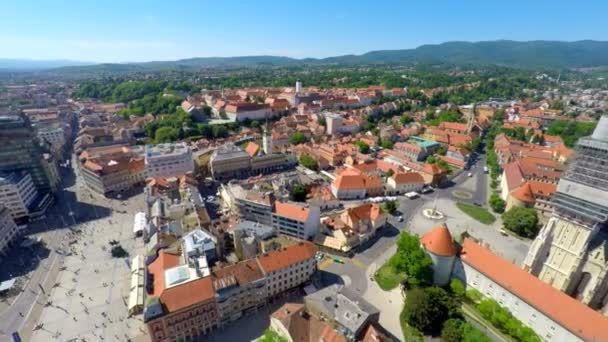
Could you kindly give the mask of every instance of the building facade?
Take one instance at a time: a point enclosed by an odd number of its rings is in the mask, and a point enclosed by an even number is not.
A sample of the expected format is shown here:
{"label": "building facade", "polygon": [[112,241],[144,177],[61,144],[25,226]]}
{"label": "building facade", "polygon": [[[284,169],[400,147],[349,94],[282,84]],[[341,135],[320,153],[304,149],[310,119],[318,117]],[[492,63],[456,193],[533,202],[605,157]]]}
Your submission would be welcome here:
{"label": "building facade", "polygon": [[30,174],[37,189],[42,194],[54,191],[53,183],[51,178],[43,164],[43,154],[50,151],[47,145],[41,142],[37,136],[28,118],[24,116],[8,115],[4,115],[0,117],[0,172],[3,173],[25,170]]}
{"label": "building facade", "polygon": [[299,242],[298,244],[264,254],[258,257],[258,261],[266,277],[266,288],[268,297],[272,298],[288,290],[301,285],[310,280],[310,277],[316,272],[317,266],[315,256],[316,252],[316,248],[311,242]]}
{"label": "building facade", "polygon": [[38,193],[31,177],[27,172],[24,171],[20,172],[16,172],[6,175],[0,175],[0,205],[3,205],[9,212],[12,218],[15,220],[26,218],[35,210],[34,203],[38,196]]}
{"label": "building facade", "polygon": [[145,181],[145,175],[144,158],[137,153],[126,147],[119,145],[110,147],[96,148],[86,151],[81,154],[79,168],[85,182],[89,188],[96,192],[104,195],[128,190],[137,185],[143,185]]}
{"label": "building facade", "polygon": [[191,148],[185,143],[166,143],[168,144],[147,145],[145,149],[145,167],[146,177],[150,178],[163,177],[180,176],[194,171],[194,162]]}
{"label": "building facade", "polygon": [[582,304],[569,296],[555,289],[506,260],[501,258],[472,240],[465,238],[459,258],[454,262],[453,276],[463,282],[467,287],[479,291],[483,296],[493,299],[501,306],[507,309],[525,325],[530,327],[544,341],[568,342],[573,341],[602,341],[608,339],[608,318]]}
{"label": "building facade", "polygon": [[312,239],[318,232],[320,220],[320,208],[312,206],[308,207],[297,204],[281,202],[275,202],[275,211],[272,215],[272,227],[282,234],[304,240]]}
{"label": "building facade", "polygon": [[608,314],[608,257],[605,252],[608,248],[608,117],[602,116],[592,136],[579,139],[576,149],[576,155],[562,175],[551,203],[554,208],[553,214],[534,241],[524,262],[524,268],[547,283],[592,307]]}
{"label": "building facade", "polygon": [[0,204],[0,262],[2,261],[2,257],[6,255],[13,242],[19,235],[20,231],[18,227],[15,223],[11,216],[10,211],[4,206]]}
{"label": "building facade", "polygon": [[219,311],[221,324],[225,324],[241,317],[248,312],[252,312],[260,308],[266,304],[267,295],[266,278],[260,266],[255,258],[229,266],[220,269],[214,272],[214,287],[216,291],[216,299]]}

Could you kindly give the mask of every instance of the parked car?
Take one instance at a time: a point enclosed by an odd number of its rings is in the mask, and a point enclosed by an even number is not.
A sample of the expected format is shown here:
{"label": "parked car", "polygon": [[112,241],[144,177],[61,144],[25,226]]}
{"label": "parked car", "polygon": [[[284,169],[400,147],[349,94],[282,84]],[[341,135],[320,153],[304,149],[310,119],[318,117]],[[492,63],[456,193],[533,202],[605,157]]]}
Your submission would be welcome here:
{"label": "parked car", "polygon": [[398,216],[397,218],[398,222],[403,222],[404,218],[403,220],[403,216]]}
{"label": "parked car", "polygon": [[468,177],[472,177],[473,175],[470,171],[467,175]]}

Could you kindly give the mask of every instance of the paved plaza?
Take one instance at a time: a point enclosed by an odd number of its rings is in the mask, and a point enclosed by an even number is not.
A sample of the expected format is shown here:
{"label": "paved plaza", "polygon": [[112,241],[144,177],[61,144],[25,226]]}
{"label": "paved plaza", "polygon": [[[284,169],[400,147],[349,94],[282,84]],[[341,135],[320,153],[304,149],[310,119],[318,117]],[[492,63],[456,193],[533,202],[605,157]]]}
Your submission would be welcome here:
{"label": "paved plaza", "polygon": [[[143,243],[141,239],[134,239],[132,231],[133,215],[130,211],[128,214],[117,213],[108,218],[104,218],[81,225],[81,235],[71,247],[72,255],[64,257],[62,265],[49,295],[39,298],[47,302],[36,325],[43,325],[32,334],[32,341],[48,341],[52,338],[66,341],[74,339],[91,341],[104,340],[118,341],[133,338],[144,333],[141,317],[131,318],[127,317],[127,302],[131,283],[130,268],[130,260],[139,253],[143,255]],[[126,258],[111,258],[109,240],[116,240],[131,255]],[[140,201],[143,207],[143,198],[136,196],[129,201]]]}

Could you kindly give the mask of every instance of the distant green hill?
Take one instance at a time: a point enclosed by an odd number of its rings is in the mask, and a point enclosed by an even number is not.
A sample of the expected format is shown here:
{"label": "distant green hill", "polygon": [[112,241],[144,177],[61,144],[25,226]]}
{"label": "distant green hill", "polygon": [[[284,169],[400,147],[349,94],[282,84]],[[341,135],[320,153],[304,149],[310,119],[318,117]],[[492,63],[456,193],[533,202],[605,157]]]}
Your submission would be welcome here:
{"label": "distant green hill", "polygon": [[424,45],[414,49],[372,51],[361,55],[348,55],[317,59],[313,58],[299,59],[277,56],[206,57],[185,59],[174,61],[158,61],[139,63],[115,64],[101,64],[85,66],[79,65],[56,69],[55,71],[110,72],[168,70],[174,69],[189,70],[204,68],[244,67],[257,66],[328,65],[410,64],[417,63],[434,63],[484,65],[499,65],[524,68],[580,68],[608,66],[608,42],[586,40],[573,42],[547,41],[531,41],[523,42],[500,40],[481,42],[450,42],[434,45]]}

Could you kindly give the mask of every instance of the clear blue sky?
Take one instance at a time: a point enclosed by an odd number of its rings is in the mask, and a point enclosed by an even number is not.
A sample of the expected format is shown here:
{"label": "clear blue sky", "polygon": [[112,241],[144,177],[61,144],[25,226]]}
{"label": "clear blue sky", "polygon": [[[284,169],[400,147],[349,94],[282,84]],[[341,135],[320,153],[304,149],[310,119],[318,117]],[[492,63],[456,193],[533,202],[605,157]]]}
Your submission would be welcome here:
{"label": "clear blue sky", "polygon": [[272,1],[260,0],[235,1],[227,0],[158,1],[154,0],[1,0],[0,5],[0,58],[63,59],[103,62],[166,60],[192,57],[270,54],[295,57],[321,57],[353,53],[357,54],[377,49],[400,49],[457,40],[474,41],[503,39],[522,40],[608,40],[608,0],[567,1],[563,0],[426,0],[422,1],[398,0],[393,1],[371,0],[276,0]]}

